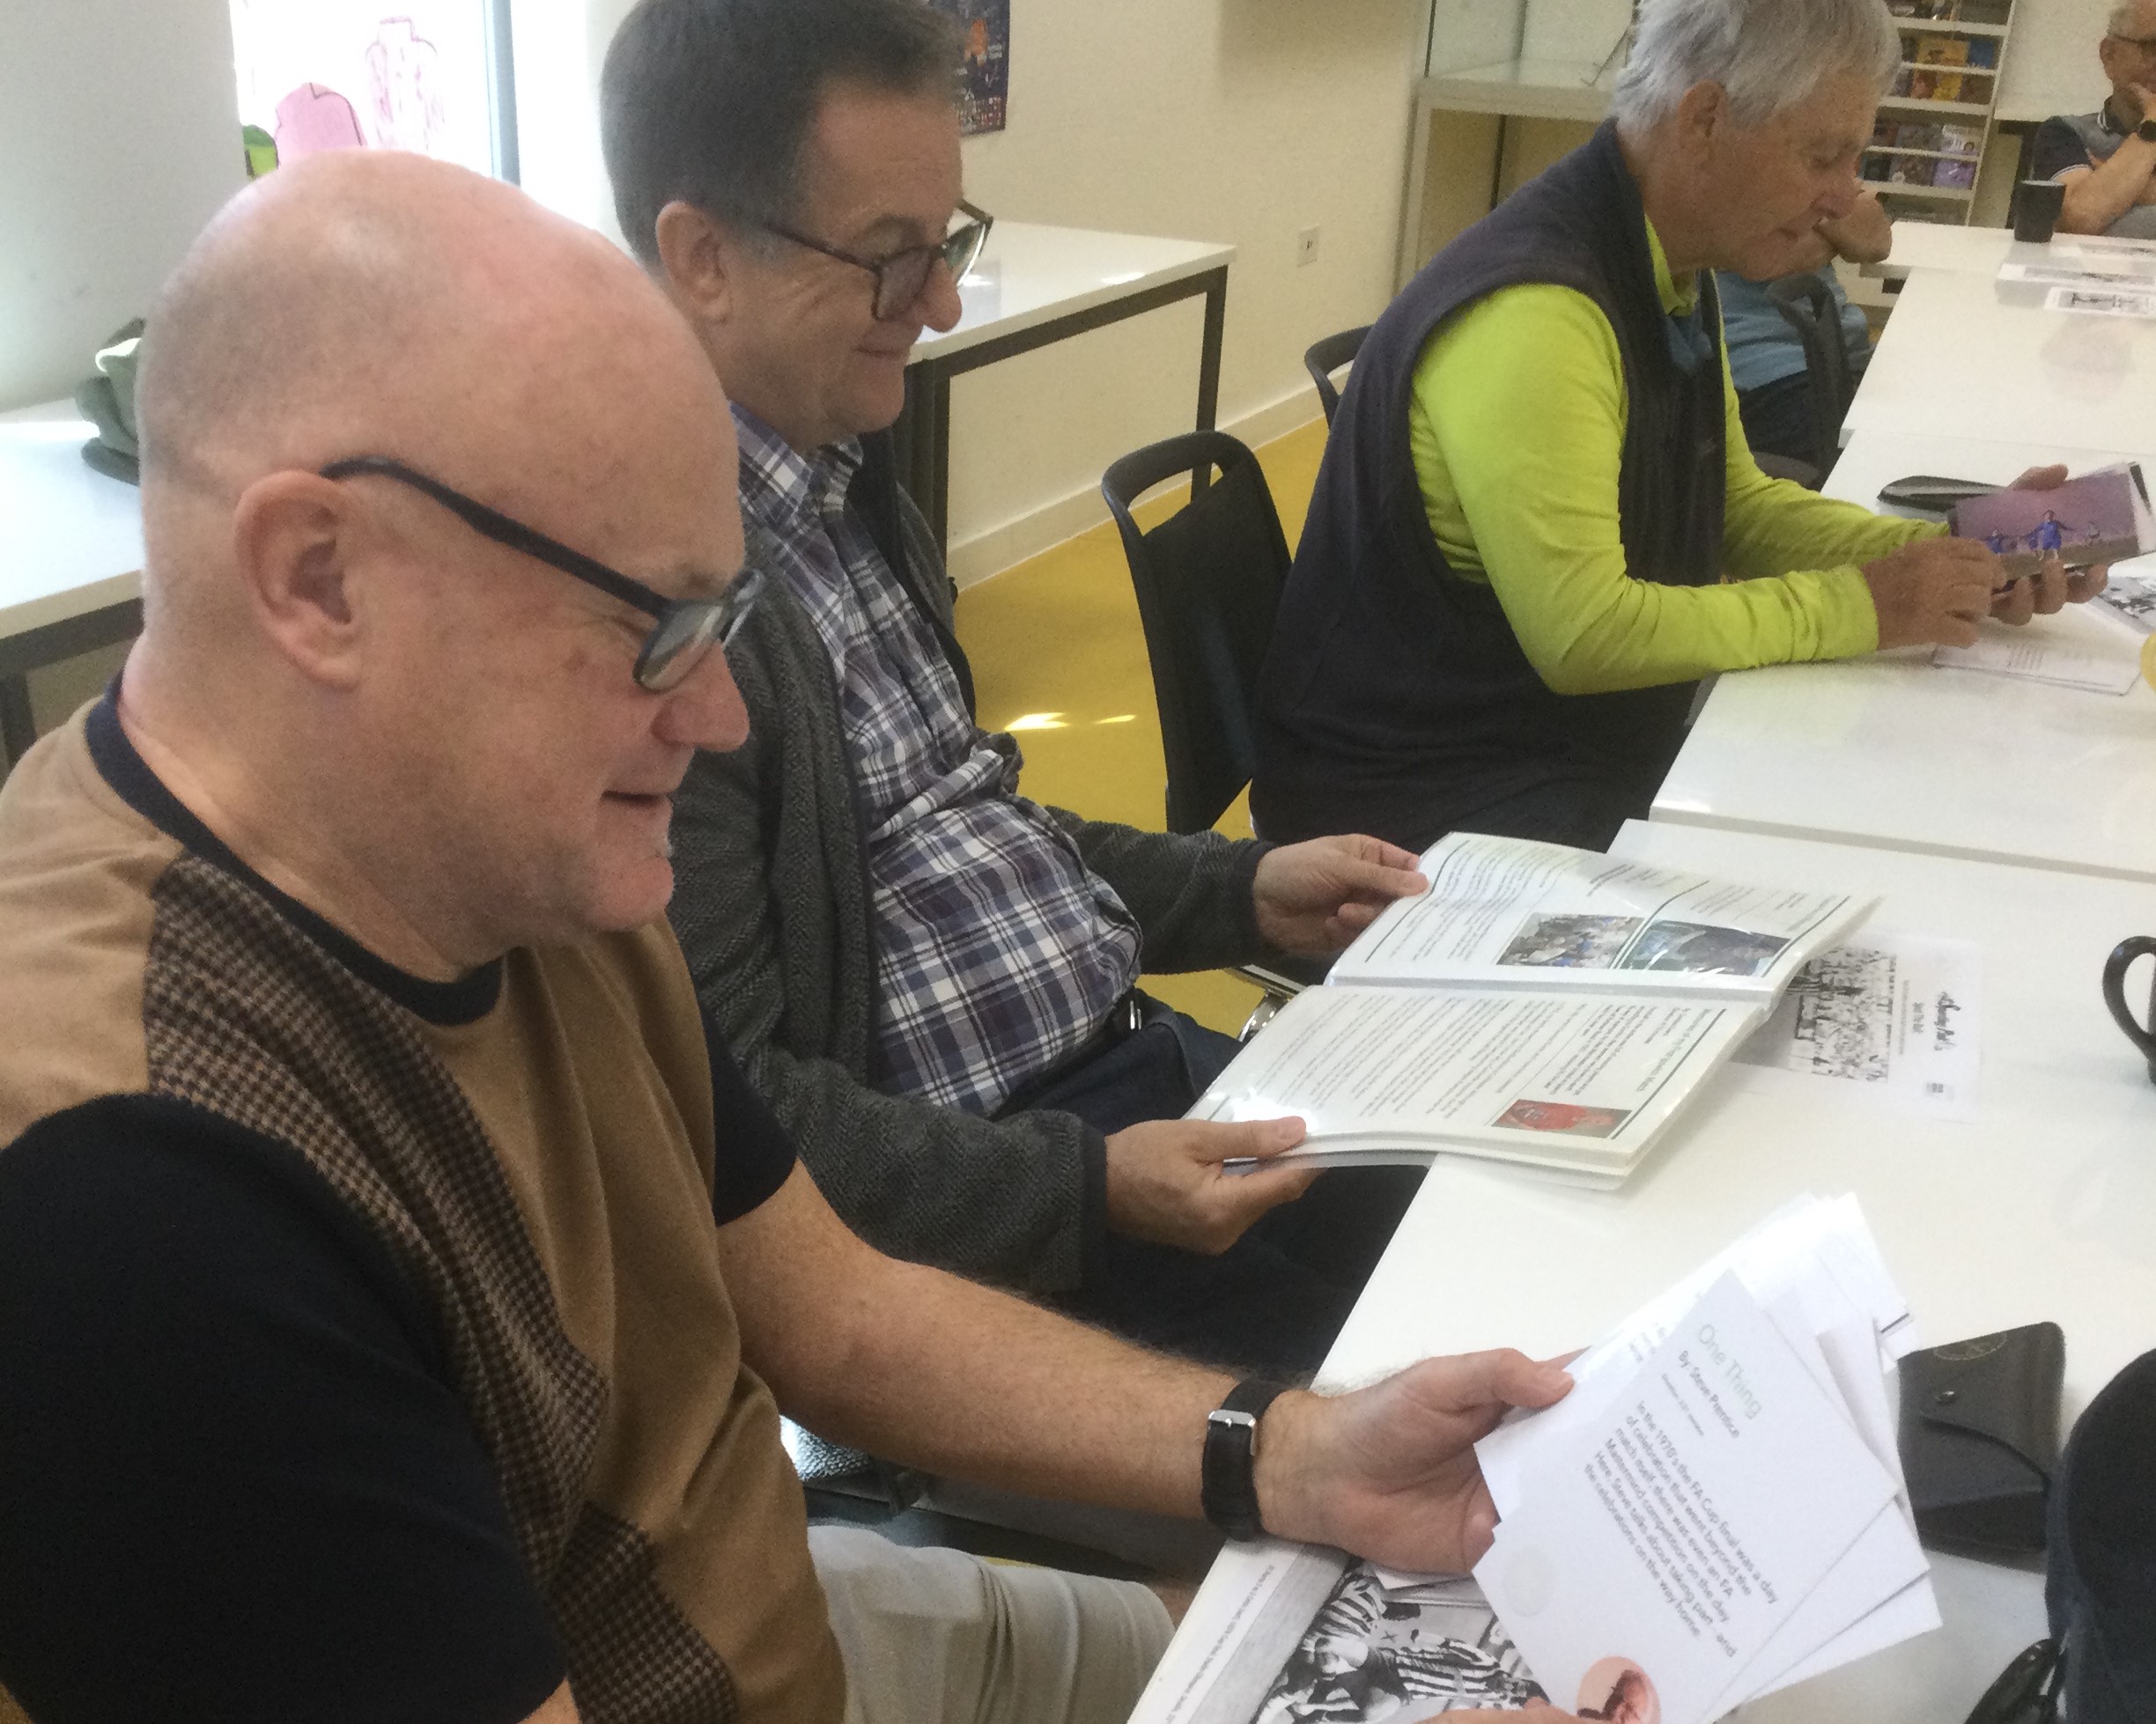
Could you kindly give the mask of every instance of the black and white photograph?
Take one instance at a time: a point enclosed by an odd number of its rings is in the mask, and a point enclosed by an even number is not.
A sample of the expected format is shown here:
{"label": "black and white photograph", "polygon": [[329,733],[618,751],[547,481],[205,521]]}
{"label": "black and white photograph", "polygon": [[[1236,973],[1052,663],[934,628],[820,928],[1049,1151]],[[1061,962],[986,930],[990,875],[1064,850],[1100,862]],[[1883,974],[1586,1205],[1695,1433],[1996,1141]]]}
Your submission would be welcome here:
{"label": "black and white photograph", "polygon": [[1619,966],[1626,969],[1668,971],[1698,975],[1759,976],[1769,969],[1788,943],[1786,939],[1757,931],[1674,920],[1658,920],[1646,928]]}
{"label": "black and white photograph", "polygon": [[2114,574],[2094,602],[2144,635],[2156,632],[2156,576]]}
{"label": "black and white photograph", "polygon": [[1589,914],[1541,913],[1527,917],[1497,961],[1501,965],[1593,969],[1614,967],[1628,943],[1642,926],[1643,918]]}
{"label": "black and white photograph", "polygon": [[1324,1720],[1325,1724],[1410,1724],[1459,1709],[1519,1709],[1530,1700],[1547,1700],[1472,1578],[1387,1577],[1364,1562],[1350,1566],[1311,1624],[1267,1694],[1252,1724],[1300,1724],[1300,1720]]}
{"label": "black and white photograph", "polygon": [[1794,1069],[1797,1060],[1811,1073],[1861,1081],[1880,1082],[1889,1075],[1891,1035],[1895,1018],[1896,954],[1872,947],[1854,946],[1835,949],[1809,962],[1795,979],[1758,1039],[1738,1057],[1748,1063],[1769,1063]]}

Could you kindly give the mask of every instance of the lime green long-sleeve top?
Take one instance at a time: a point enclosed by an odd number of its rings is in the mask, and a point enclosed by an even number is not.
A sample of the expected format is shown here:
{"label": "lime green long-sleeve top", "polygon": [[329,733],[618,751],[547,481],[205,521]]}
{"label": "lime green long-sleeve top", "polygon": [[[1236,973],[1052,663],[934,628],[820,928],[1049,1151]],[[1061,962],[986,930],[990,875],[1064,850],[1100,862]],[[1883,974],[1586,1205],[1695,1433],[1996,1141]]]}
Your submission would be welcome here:
{"label": "lime green long-sleeve top", "polygon": [[[1432,532],[1454,571],[1492,586],[1528,659],[1551,689],[1568,696],[1650,686],[1768,663],[1851,656],[1877,648],[1877,615],[1858,566],[1942,527],[1876,514],[1764,475],[1750,455],[1725,359],[1726,472],[1724,584],[1693,588],[1630,578],[1620,535],[1618,490],[1628,399],[1617,340],[1606,316],[1584,293],[1552,284],[1503,288],[1449,319],[1426,343],[1415,371],[1409,419],[1410,446]],[[1679,289],[1650,223],[1647,231],[1665,311],[1688,313],[1698,291],[1692,276]]]}

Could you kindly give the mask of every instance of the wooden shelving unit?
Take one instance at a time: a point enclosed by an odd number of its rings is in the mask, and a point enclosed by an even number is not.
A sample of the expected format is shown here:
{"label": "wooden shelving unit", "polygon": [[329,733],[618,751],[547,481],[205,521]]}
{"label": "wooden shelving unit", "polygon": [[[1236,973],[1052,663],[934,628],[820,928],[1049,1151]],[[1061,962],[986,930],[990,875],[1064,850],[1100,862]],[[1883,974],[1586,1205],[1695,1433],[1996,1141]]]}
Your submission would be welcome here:
{"label": "wooden shelving unit", "polygon": [[[1866,151],[1861,171],[1896,218],[1966,224],[1975,196],[1975,185],[1997,136],[1993,122],[2014,0],[1916,0],[1924,11],[1893,4],[1904,54],[1893,93],[1881,99],[1874,145]],[[1929,183],[1948,165],[1965,167],[1968,184]],[[1923,173],[1922,181],[1891,178],[1895,172]],[[1942,98],[1931,92],[1950,80],[1951,94]],[[1964,134],[1968,147],[1953,147],[1952,134]]]}

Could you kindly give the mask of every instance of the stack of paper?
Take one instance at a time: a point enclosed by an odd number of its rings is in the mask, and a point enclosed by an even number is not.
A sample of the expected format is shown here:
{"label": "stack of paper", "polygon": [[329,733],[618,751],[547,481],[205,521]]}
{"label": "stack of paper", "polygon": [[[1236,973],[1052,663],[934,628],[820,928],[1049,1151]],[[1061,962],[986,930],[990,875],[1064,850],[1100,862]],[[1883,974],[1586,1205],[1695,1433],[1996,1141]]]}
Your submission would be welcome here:
{"label": "stack of paper", "polygon": [[1535,1677],[1558,1706],[1675,1724],[1707,1724],[1739,1704],[1938,1626],[1939,1619],[1902,1485],[1886,1375],[1917,1339],[1853,1198],[1791,1204],[1633,1317],[1571,1365],[1576,1388],[1557,1406],[1503,1424],[1477,1449],[1502,1524],[1475,1577]]}

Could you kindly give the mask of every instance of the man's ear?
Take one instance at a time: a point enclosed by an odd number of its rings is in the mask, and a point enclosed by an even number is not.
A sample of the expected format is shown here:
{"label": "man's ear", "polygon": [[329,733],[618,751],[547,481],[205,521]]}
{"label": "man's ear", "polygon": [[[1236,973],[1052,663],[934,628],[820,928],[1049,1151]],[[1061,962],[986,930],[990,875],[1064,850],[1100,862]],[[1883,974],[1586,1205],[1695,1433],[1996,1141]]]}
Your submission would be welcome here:
{"label": "man's ear", "polygon": [[304,675],[328,687],[350,689],[358,679],[362,631],[352,557],[360,528],[343,488],[313,474],[297,470],[275,473],[256,481],[241,493],[232,521],[234,564],[249,607],[262,631]]}
{"label": "man's ear", "polygon": [[1688,164],[1702,166],[1731,123],[1726,92],[1721,85],[1712,80],[1702,80],[1691,85],[1679,100],[1674,114],[1675,130]]}
{"label": "man's ear", "polygon": [[666,289],[679,308],[698,325],[723,323],[732,312],[734,247],[724,228],[705,211],[686,201],[676,200],[663,207],[655,222],[655,237]]}

